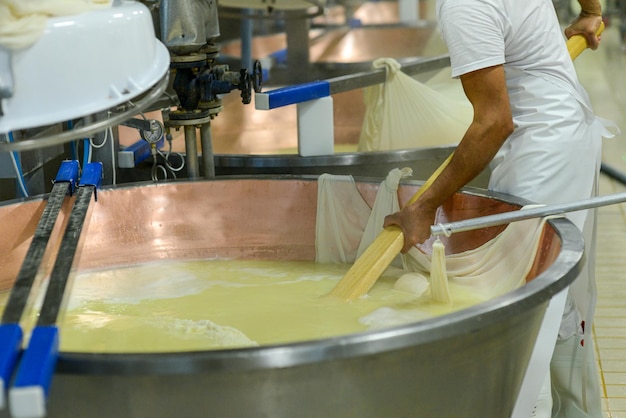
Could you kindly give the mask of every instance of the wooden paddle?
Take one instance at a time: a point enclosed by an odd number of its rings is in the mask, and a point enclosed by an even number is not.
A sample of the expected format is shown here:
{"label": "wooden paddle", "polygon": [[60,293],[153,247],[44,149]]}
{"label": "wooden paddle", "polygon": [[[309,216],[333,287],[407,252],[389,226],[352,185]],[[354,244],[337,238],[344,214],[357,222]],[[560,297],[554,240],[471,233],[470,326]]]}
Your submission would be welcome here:
{"label": "wooden paddle", "polygon": [[[357,260],[329,294],[350,301],[360,297],[368,292],[380,276],[402,249],[404,241],[403,231],[397,226],[389,226],[384,229]],[[567,41],[568,51],[573,61],[587,48],[586,38],[582,35],[575,35]],[[429,178],[409,201],[408,206],[416,201],[432,184],[449,163],[455,153],[452,153]],[[597,32],[598,36],[604,29],[604,23],[603,22]]]}

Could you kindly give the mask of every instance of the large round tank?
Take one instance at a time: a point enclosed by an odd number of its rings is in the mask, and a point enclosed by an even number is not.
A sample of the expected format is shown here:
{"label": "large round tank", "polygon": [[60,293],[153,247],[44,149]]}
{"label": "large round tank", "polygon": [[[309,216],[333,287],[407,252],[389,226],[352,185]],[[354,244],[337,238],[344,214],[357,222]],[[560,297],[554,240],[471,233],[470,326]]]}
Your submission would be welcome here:
{"label": "large round tank", "polygon": [[[577,229],[566,219],[552,219],[543,233],[536,261],[525,286],[497,298],[454,313],[401,326],[313,341],[249,348],[195,352],[144,354],[61,353],[50,393],[48,417],[290,417],[466,417],[499,418],[510,416],[549,298],[571,282],[579,270],[583,252],[583,238]],[[91,204],[75,264],[77,271],[161,259],[190,259],[220,257],[313,260],[318,185],[315,178],[287,176],[270,178],[225,178],[214,181],[183,181],[160,184],[143,184],[98,191],[98,201]],[[41,198],[0,206],[0,286],[10,285],[20,265],[45,203]],[[512,197],[468,189],[449,200],[443,207],[441,220],[454,220],[512,210],[524,203]],[[446,242],[446,248],[455,252],[477,246],[496,235],[501,228],[494,228],[452,235]],[[379,181],[358,180],[357,187],[371,204],[374,200]],[[405,202],[420,184],[408,181],[400,187],[401,202]]]}

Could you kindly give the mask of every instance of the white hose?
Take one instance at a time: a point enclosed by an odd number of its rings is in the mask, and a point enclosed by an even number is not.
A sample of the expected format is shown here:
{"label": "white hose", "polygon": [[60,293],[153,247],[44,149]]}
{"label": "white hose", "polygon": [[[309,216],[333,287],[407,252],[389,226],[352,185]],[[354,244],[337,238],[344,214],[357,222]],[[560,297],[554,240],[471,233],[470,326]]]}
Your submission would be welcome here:
{"label": "white hose", "polygon": [[[104,132],[105,132],[103,141],[99,144],[95,144],[92,137],[88,140],[92,149],[93,148],[98,149],[102,149],[113,136],[112,127],[108,127]],[[116,165],[115,144],[111,143],[111,155],[112,177],[112,184],[115,185],[116,183]],[[90,148],[89,155],[89,162],[91,162],[91,150]]]}

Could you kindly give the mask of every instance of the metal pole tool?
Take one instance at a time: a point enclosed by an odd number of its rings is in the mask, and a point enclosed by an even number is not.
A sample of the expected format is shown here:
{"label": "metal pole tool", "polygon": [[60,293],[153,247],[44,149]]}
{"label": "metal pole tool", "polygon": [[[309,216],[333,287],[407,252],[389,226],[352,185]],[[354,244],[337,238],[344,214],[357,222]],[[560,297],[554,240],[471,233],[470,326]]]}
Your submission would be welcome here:
{"label": "metal pole tool", "polygon": [[431,234],[436,236],[440,235],[444,235],[448,236],[455,233],[511,223],[512,222],[541,217],[560,215],[571,212],[626,202],[626,193],[619,193],[610,195],[595,197],[579,201],[553,205],[540,206],[516,211],[502,213],[454,222],[446,223],[441,223],[431,226]]}
{"label": "metal pole tool", "polygon": [[51,275],[37,323],[31,335],[28,346],[24,352],[18,366],[13,384],[9,392],[9,400],[11,415],[16,418],[42,417],[46,415],[47,396],[57,362],[59,346],[59,331],[56,323],[63,301],[69,276],[78,245],[84,223],[92,196],[97,197],[97,188],[101,186],[102,174],[102,163],[88,163],[83,170],[76,197]]}

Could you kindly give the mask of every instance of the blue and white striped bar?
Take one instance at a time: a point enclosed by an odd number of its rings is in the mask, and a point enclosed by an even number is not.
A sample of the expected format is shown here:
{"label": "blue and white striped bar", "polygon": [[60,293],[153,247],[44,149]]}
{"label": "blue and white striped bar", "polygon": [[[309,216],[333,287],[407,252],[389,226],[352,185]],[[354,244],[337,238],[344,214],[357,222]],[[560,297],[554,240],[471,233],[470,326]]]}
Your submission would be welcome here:
{"label": "blue and white striped bar", "polygon": [[268,110],[289,105],[301,103],[326,97],[331,96],[330,81],[324,80],[276,89],[268,92],[255,93],[255,108],[258,110]]}
{"label": "blue and white striped bar", "polygon": [[[255,109],[260,110],[268,110],[290,105],[307,102],[340,93],[383,83],[387,80],[384,68],[370,71],[332,78],[327,80],[317,81],[290,86],[255,94]],[[435,57],[421,59],[408,63],[403,63],[401,70],[408,75],[412,75],[448,67],[450,63],[449,54]]]}
{"label": "blue and white striped bar", "polygon": [[[341,93],[384,83],[386,79],[386,69],[377,69],[372,71],[343,76],[321,81],[317,81],[275,89],[270,91],[255,94],[255,109],[260,110],[269,110],[295,104],[297,108],[298,132],[298,154],[303,157],[329,155],[334,154],[333,94]],[[401,66],[402,71],[409,75],[444,68],[450,65],[449,55],[442,56],[420,60]]]}

